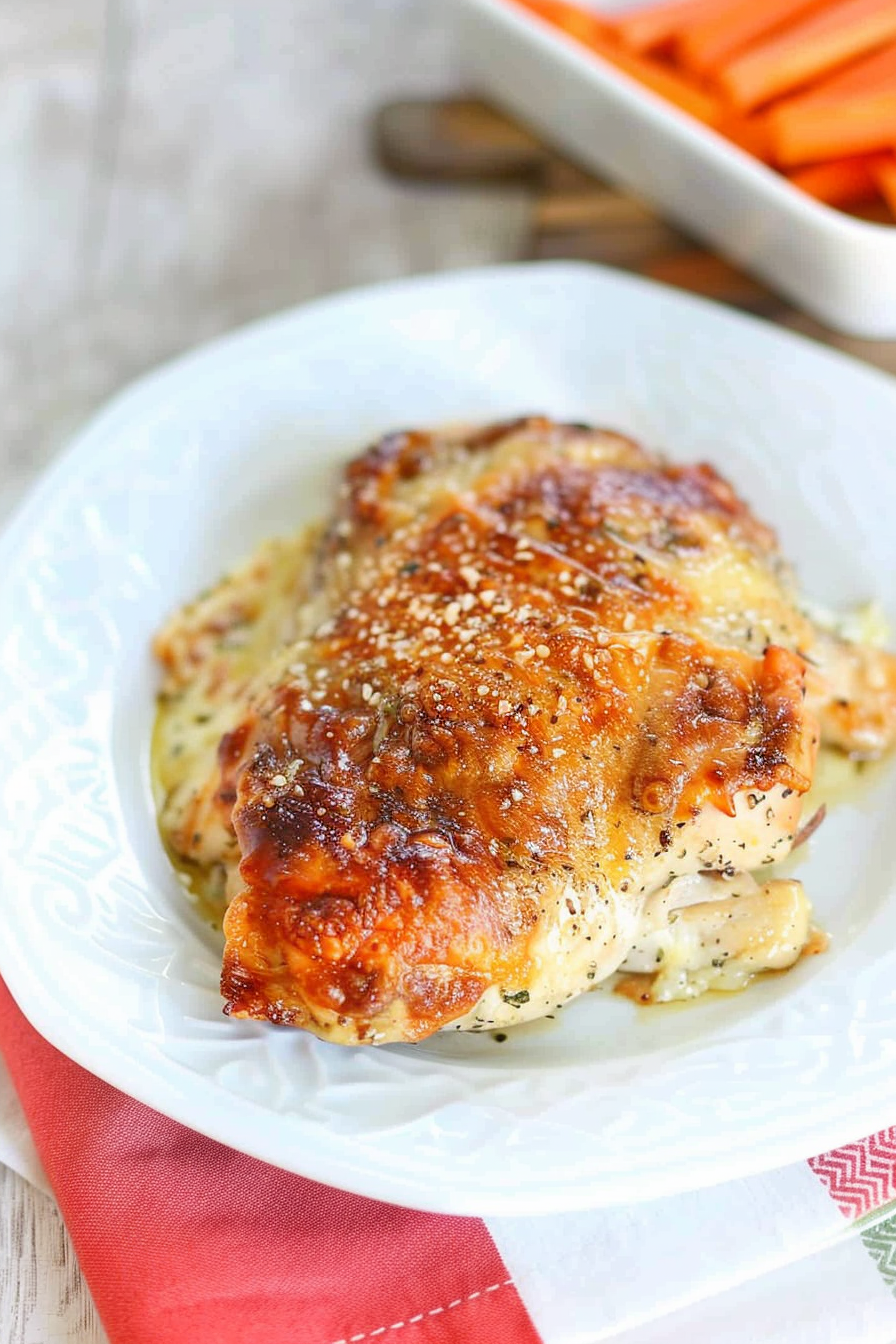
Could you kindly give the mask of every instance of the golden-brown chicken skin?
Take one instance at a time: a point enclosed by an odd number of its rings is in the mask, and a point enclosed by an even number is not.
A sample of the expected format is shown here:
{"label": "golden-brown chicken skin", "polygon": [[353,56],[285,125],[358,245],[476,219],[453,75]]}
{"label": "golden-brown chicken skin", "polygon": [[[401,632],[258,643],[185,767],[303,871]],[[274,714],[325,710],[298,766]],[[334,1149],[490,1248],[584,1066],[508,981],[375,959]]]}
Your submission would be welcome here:
{"label": "golden-brown chicken skin", "polygon": [[[222,989],[229,1014],[301,1026],[343,1044],[420,1039],[440,1029],[503,1026],[539,1016],[620,969],[652,970],[677,948],[679,985],[732,988],[763,968],[792,965],[810,939],[809,905],[798,883],[745,877],[784,856],[792,845],[826,719],[841,746],[874,755],[890,743],[896,719],[896,659],[822,633],[801,613],[773,537],[710,466],[671,466],[618,434],[534,418],[480,430],[392,434],[348,466],[334,519],[281,573],[278,622],[265,605],[274,563],[267,551],[238,578],[172,621],[157,641],[170,701],[203,694],[211,707],[202,744],[162,804],[162,828],[171,849],[190,865],[220,872],[225,936]],[[240,648],[265,619],[264,657],[240,661]]]}

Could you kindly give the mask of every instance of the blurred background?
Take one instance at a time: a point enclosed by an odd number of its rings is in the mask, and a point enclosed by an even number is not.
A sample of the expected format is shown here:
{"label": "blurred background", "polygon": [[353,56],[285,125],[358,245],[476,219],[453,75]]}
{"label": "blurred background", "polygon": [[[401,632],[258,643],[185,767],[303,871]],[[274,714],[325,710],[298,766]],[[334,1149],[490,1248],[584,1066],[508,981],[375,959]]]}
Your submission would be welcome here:
{"label": "blurred background", "polygon": [[520,188],[471,189],[396,183],[376,168],[370,146],[370,117],[381,103],[401,95],[452,93],[462,84],[442,0],[73,0],[3,0],[0,10],[0,513],[7,511],[50,455],[103,399],[138,373],[219,332],[322,292],[397,275],[511,258],[518,253],[527,215]]}

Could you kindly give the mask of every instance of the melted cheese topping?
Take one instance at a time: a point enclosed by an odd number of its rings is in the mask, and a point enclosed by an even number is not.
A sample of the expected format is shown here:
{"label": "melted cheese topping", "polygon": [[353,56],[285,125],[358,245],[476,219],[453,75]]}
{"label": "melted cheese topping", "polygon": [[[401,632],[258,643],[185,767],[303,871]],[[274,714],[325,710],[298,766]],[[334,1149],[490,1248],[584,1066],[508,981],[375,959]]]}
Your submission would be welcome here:
{"label": "melted cheese topping", "polygon": [[[171,855],[227,934],[222,985],[228,1013],[301,1026],[344,1044],[419,1039],[436,1030],[505,1026],[537,1017],[624,967],[655,976],[654,999],[742,985],[757,971],[789,965],[810,940],[808,901],[795,881],[748,884],[743,871],[775,863],[793,844],[818,745],[817,715],[864,750],[886,746],[896,725],[896,661],[818,630],[798,606],[772,536],[710,467],[671,467],[619,435],[536,419],[477,431],[389,436],[350,465],[335,515],[325,530],[265,546],[238,572],[173,618],[154,645],[166,671],[154,747],[160,826]],[[739,883],[721,893],[707,871]],[[820,651],[810,684],[804,655]]]}
{"label": "melted cheese topping", "polygon": [[221,739],[235,727],[256,691],[255,682],[289,640],[296,624],[296,608],[306,598],[305,583],[311,554],[319,538],[319,529],[311,526],[291,539],[265,541],[248,561],[179,612],[157,636],[154,647],[166,670],[152,740],[152,782],[161,835],[184,887],[193,896],[206,919],[219,928],[226,908],[239,886],[238,847],[230,821],[230,807],[221,804],[209,786],[216,780]]}

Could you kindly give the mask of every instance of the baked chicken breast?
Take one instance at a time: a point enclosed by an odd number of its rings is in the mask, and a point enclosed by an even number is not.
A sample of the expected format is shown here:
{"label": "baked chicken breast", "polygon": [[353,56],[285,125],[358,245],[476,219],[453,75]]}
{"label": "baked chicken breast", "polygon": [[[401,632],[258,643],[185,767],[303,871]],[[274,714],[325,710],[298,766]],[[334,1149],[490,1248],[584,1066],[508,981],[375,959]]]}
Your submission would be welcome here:
{"label": "baked chicken breast", "polygon": [[619,434],[535,417],[482,429],[390,434],[348,466],[330,524],[295,541],[268,544],[244,569],[174,617],[155,641],[166,674],[156,744],[161,829],[170,852],[224,914],[223,996],[228,1014],[297,1026],[344,1044],[417,1041],[439,1030],[505,1027],[545,1014],[621,969],[640,974],[640,997],[660,1000],[744,985],[756,972],[792,965],[812,941],[810,906],[800,884],[764,873],[793,846],[821,739],[870,757],[888,748],[896,731],[896,657],[842,639],[806,616],[772,535],[710,466],[673,466]]}

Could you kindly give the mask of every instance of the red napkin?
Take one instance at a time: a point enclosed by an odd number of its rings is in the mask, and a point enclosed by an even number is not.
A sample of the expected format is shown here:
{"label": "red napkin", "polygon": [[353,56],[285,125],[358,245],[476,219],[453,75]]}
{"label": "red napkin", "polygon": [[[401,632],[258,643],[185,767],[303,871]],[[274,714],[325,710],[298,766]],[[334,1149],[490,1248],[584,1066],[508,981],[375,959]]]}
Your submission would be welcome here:
{"label": "red napkin", "polygon": [[485,1225],[476,1219],[421,1214],[344,1193],[266,1165],[198,1135],[120,1093],[67,1059],[34,1031],[0,981],[0,1044],[101,1318],[113,1344],[360,1344],[375,1340],[411,1344],[541,1344]]}

